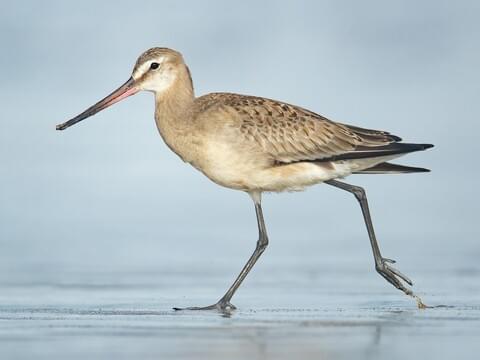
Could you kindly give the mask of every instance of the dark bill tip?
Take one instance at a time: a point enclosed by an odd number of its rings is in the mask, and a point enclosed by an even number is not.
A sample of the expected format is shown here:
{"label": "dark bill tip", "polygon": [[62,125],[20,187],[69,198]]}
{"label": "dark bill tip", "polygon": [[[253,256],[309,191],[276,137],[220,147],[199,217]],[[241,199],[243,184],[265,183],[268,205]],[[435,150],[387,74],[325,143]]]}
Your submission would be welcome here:
{"label": "dark bill tip", "polygon": [[136,93],[140,90],[135,87],[135,82],[133,78],[131,78],[121,86],[106,97],[87,109],[83,112],[75,117],[61,124],[56,125],[56,130],[64,130],[69,127],[81,121],[114,104],[119,101]]}

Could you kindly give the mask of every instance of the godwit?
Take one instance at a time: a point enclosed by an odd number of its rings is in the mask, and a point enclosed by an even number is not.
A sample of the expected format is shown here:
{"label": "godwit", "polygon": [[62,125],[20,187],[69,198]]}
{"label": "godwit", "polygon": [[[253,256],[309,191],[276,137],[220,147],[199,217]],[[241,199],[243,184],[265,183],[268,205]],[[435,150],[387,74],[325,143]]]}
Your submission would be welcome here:
{"label": "godwit", "polygon": [[230,300],[269,243],[261,206],[261,196],[263,192],[278,192],[300,190],[318,183],[325,183],[353,194],[360,204],[372,248],[376,271],[396,288],[417,299],[419,306],[423,306],[419,298],[403,282],[412,285],[411,280],[390,265],[395,261],[382,257],[375,235],[364,189],[338,180],[352,174],[409,173],[430,171],[426,169],[393,164],[386,161],[411,152],[428,149],[434,145],[402,143],[400,138],[387,132],[367,129],[335,122],[304,108],[265,98],[227,93],[213,93],[195,98],[190,72],[180,53],[169,48],[152,48],[143,53],[138,59],[129,80],[112,93],[77,116],[57,126],[56,130],[62,130],[91,116],[117,102],[142,90],[151,91],[155,96],[155,121],[160,134],[168,146],[185,162],[189,163],[219,185],[248,193],[254,202],[258,226],[259,236],[255,250],[232,285],[216,304],[203,307],[173,308],[177,310],[202,310],[217,309],[225,312],[236,308]]}

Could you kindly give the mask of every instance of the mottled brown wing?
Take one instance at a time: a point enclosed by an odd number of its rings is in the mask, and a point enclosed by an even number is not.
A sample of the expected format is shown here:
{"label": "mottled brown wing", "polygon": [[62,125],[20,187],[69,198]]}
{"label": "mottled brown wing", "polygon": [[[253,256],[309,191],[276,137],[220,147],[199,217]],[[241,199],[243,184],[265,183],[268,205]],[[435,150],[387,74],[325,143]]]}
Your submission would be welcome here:
{"label": "mottled brown wing", "polygon": [[256,143],[277,162],[286,163],[301,161],[319,161],[343,156],[357,152],[384,146],[401,140],[400,138],[385,132],[360,128],[334,122],[320,115],[299,107],[269,99],[257,97],[225,93],[214,93],[201,98],[200,105],[205,109],[212,106],[219,107],[238,117],[239,134],[247,141]]}

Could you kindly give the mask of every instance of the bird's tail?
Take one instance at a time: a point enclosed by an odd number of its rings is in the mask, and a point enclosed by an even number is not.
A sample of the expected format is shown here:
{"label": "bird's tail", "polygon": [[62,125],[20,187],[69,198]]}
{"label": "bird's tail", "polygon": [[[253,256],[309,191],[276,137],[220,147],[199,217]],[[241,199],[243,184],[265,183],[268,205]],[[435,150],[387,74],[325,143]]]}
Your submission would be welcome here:
{"label": "bird's tail", "polygon": [[383,162],[372,167],[353,173],[356,174],[398,174],[411,173],[430,172],[430,170],[425,168],[413,167],[395,164],[387,162]]}

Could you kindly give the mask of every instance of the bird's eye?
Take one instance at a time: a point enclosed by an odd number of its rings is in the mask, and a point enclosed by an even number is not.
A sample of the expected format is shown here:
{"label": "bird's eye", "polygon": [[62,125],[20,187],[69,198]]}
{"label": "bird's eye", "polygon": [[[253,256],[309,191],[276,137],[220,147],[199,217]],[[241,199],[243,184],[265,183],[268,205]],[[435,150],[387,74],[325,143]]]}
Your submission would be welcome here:
{"label": "bird's eye", "polygon": [[153,62],[152,64],[151,62],[150,69],[157,69],[159,67],[159,63],[155,62]]}

